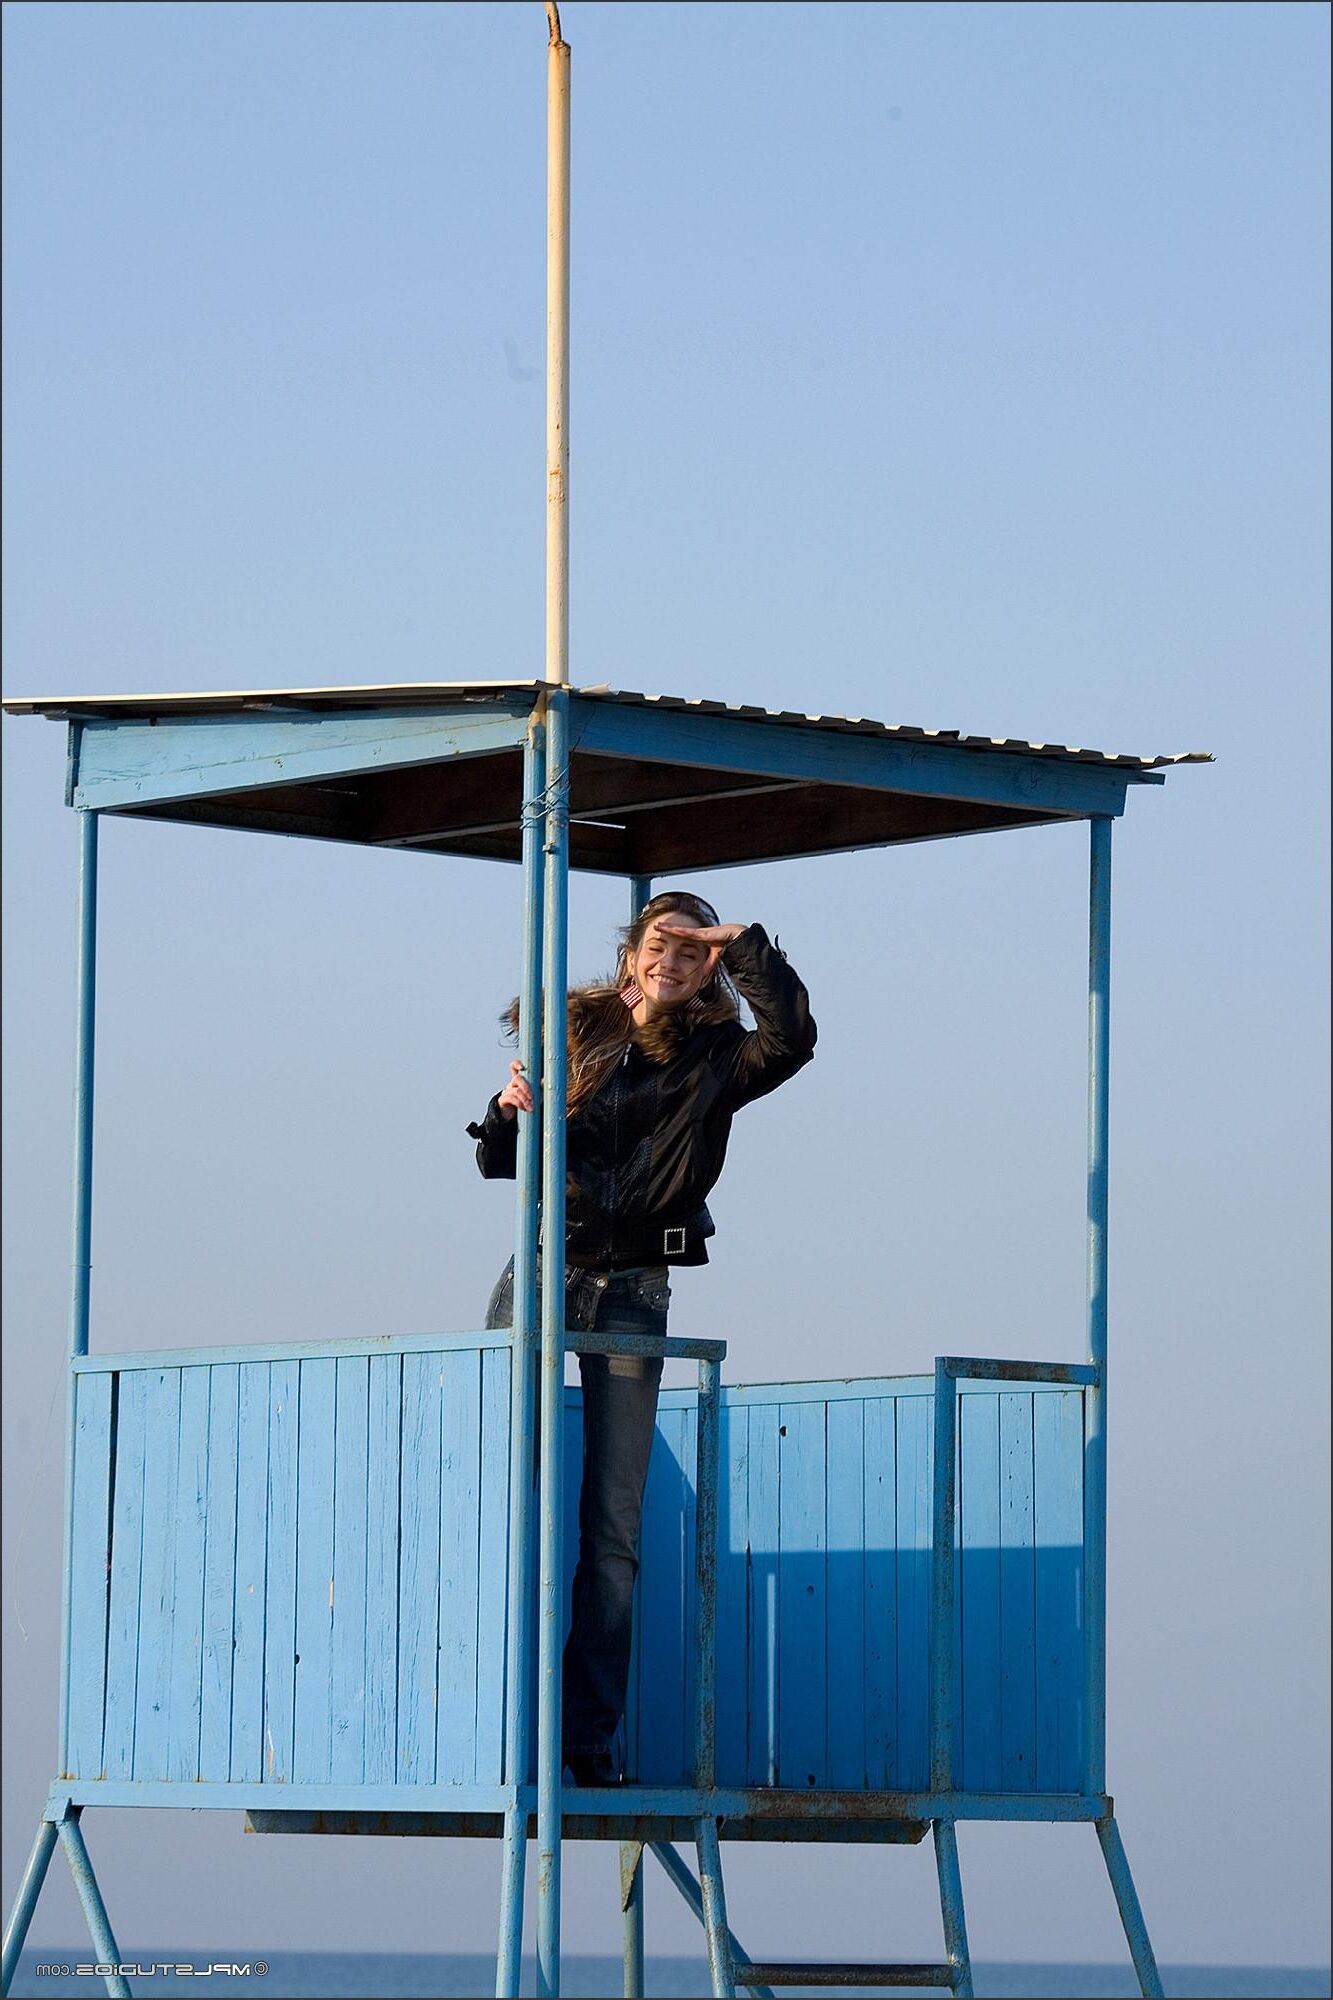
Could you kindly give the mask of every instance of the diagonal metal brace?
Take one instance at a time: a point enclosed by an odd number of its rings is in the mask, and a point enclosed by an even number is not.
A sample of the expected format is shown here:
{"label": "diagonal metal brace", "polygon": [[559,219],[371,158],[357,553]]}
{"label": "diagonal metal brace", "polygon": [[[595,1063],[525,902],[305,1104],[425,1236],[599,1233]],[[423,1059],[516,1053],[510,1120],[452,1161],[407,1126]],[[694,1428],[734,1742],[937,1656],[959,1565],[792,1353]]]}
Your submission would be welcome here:
{"label": "diagonal metal brace", "polygon": [[[73,1811],[59,1822],[57,1830],[59,1840],[64,1849],[99,1961],[104,1965],[119,1966],[121,1958],[82,1833],[79,1812]],[[106,1989],[112,2000],[132,2000],[131,1989],[123,1974],[115,1971],[103,1975]]]}
{"label": "diagonal metal brace", "polygon": [[[693,1873],[669,1842],[655,1841],[650,1843],[652,1851],[700,1923],[705,1923],[701,1889]],[[737,1983],[758,1994],[761,2000],[774,2000],[774,1996],[766,1984],[754,1985],[746,1975],[752,1967],[752,1961],[739,1944],[733,1932],[728,1929],[728,1938]]]}

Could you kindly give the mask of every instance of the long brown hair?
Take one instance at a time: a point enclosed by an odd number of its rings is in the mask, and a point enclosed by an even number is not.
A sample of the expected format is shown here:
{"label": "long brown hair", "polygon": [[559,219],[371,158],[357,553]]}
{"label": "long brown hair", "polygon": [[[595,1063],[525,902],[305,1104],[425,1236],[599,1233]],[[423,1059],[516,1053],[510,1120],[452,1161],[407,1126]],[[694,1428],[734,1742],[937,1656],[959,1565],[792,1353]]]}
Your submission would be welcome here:
{"label": "long brown hair", "polygon": [[[653,921],[675,912],[702,926],[716,925],[719,920],[709,903],[687,891],[666,891],[650,900],[636,918],[618,932],[618,956],[615,977],[570,990],[567,1005],[567,1111],[572,1114],[597,1091],[632,1041],[651,1061],[666,1062],[697,1027],[739,1019],[737,991],[720,963],[705,986],[687,1005],[661,1014],[642,1026],[637,1026],[621,993],[630,980],[629,960],[638,951]],[[519,1002],[515,998],[500,1016],[511,1040],[518,1040]]]}

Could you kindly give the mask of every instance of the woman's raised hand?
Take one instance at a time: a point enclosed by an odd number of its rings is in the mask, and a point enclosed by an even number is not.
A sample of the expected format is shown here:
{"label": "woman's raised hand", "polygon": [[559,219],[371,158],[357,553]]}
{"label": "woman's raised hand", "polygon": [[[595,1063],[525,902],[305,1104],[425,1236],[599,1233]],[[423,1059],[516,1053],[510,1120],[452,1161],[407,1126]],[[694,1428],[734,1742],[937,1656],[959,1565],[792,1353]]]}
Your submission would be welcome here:
{"label": "woman's raised hand", "polygon": [[510,1080],[498,1096],[498,1103],[502,1116],[509,1120],[513,1119],[517,1111],[533,1112],[534,1098],[532,1088],[524,1073],[524,1064],[514,1059],[510,1064]]}
{"label": "woman's raised hand", "polygon": [[748,926],[741,924],[720,924],[713,926],[696,927],[681,925],[660,918],[655,921],[655,928],[658,932],[683,938],[708,947],[710,955],[709,974],[714,970],[727,944],[743,933]]}

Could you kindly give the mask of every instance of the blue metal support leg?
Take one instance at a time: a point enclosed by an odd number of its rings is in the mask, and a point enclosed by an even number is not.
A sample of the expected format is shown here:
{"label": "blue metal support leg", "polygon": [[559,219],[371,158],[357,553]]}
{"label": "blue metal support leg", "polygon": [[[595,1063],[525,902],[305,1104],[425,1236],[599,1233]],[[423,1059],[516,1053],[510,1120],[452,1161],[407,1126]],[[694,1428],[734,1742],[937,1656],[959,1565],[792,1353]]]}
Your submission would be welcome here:
{"label": "blue metal support leg", "polygon": [[1097,1833],[1138,1979],[1140,1993],[1148,2000],[1162,2000],[1163,1988],[1130,1868],[1113,1812],[1095,1823]]}
{"label": "blue metal support leg", "polygon": [[20,1959],[33,1913],[40,1894],[57,1837],[55,1823],[44,1818],[41,1823],[4,1933],[1,1990],[7,1996]]}
{"label": "blue metal support leg", "polygon": [[619,1851],[623,1932],[623,2000],[644,2000],[644,1888],[643,1843],[621,1842]]}
{"label": "blue metal support leg", "polygon": [[951,1992],[965,2000],[971,2000],[973,1990],[955,1826],[953,1820],[935,1820],[933,1830],[946,1952],[952,1972]]}
{"label": "blue metal support leg", "polygon": [[[87,1920],[99,1963],[117,1965],[121,1962],[119,1949],[113,1934],[79,1824],[79,1808],[74,1808],[59,1824],[58,1831]],[[127,1980],[117,1972],[105,1976],[106,1991],[116,2000],[132,2000],[131,1989]]]}
{"label": "blue metal support leg", "polygon": [[713,1818],[701,1818],[695,1822],[696,1849],[698,1858],[703,1920],[707,1945],[711,1991],[716,2000],[735,2000],[734,1972],[727,1921],[717,1824]]}
{"label": "blue metal support leg", "polygon": [[533,1589],[533,1511],[534,1369],[538,1332],[536,1319],[540,1154],[540,1082],[545,730],[540,710],[534,710],[525,742],[522,823],[524,938],[519,1013],[520,1060],[534,1092],[535,1114],[519,1114],[510,1396],[510,1497],[508,1628],[505,1734],[505,1778],[515,1792],[504,1821],[500,1935],[496,1986],[497,2000],[518,2000],[520,1973],[528,1820],[517,1791],[531,1779],[531,1687],[528,1669]]}
{"label": "blue metal support leg", "polygon": [[505,1812],[503,1838],[500,1926],[500,1945],[497,1968],[496,1989],[497,2000],[518,2000],[521,1962],[522,1934],[527,1848],[527,1811],[511,1804]]}

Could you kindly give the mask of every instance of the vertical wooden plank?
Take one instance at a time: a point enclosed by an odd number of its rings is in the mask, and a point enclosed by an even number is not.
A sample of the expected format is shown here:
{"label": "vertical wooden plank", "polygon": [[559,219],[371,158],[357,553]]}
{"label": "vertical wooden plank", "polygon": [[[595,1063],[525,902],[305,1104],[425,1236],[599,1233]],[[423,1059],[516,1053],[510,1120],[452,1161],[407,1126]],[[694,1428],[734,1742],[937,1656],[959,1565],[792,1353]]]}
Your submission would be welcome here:
{"label": "vertical wooden plank", "polygon": [[204,1364],[182,1368],[179,1443],[174,1504],[176,1515],[173,1599],[175,1609],[171,1633],[171,1687],[167,1744],[167,1777],[173,1781],[193,1781],[198,1777],[203,1663],[203,1623],[207,1512],[210,1369]]}
{"label": "vertical wooden plank", "polygon": [[729,1404],[724,1391],[721,1403],[716,1667],[717,1679],[716,1722],[716,1769],[719,1784],[744,1786],[746,1770],[749,1665],[747,1655],[748,1442],[748,1407],[743,1404]]}
{"label": "vertical wooden plank", "polygon": [[1036,1547],[1037,1753],[1039,1791],[1077,1791],[1081,1778],[1083,1682],[1082,1663],[1082,1394],[1064,1390],[1040,1392],[1034,1396],[1034,1514]]}
{"label": "vertical wooden plank", "polygon": [[865,1403],[859,1399],[837,1399],[826,1405],[827,1467],[827,1700],[828,1786],[837,1789],[859,1789],[866,1785],[867,1646],[864,1427]]}
{"label": "vertical wooden plank", "polygon": [[1035,1664],[1035,1554],[1033,1524],[1033,1393],[1003,1392],[999,1397],[1000,1468],[1001,1712],[1001,1783],[1005,1790],[1032,1791],[1036,1781]]}
{"label": "vertical wooden plank", "polygon": [[299,1390],[299,1364],[295,1359],[270,1363],[269,1450],[264,1649],[262,1780],[274,1783],[291,1781],[295,1693],[295,1621]]}
{"label": "vertical wooden plank", "polygon": [[210,1366],[205,1546],[203,1590],[199,1749],[199,1778],[206,1782],[227,1783],[231,1769],[231,1726],[239,1457],[239,1368],[234,1363]]}
{"label": "vertical wooden plank", "polygon": [[669,1408],[660,1411],[649,1464],[641,1540],[641,1644],[643,1661],[640,1696],[640,1774],[646,1783],[680,1783],[686,1779],[687,1757],[683,1728],[685,1491],[680,1461],[681,1411]]}
{"label": "vertical wooden plank", "polygon": [[148,1370],[132,1369],[119,1374],[115,1434],[115,1484],[112,1513],[110,1603],[102,1769],[107,1777],[124,1780],[132,1778],[139,1659],[138,1642],[140,1609]]}
{"label": "vertical wooden plank", "polygon": [[962,1645],[958,1656],[962,1690],[962,1732],[955,1740],[955,1780],[965,1789],[991,1792],[1001,1783],[1000,1730],[1001,1637],[1000,1633],[999,1526],[1000,1474],[998,1396],[988,1390],[959,1396],[960,1472],[959,1496],[962,1539],[961,1588]]}
{"label": "vertical wooden plank", "polygon": [[230,1768],[232,1782],[257,1782],[263,1776],[264,1643],[266,1593],[270,1375],[269,1363],[238,1364],[238,1419],[236,1541]]}
{"label": "vertical wooden plank", "polygon": [[890,1789],[896,1782],[898,1641],[897,1636],[897,1489],[895,1397],[875,1396],[855,1406],[861,1412],[864,1462],[864,1573],[865,1585],[864,1638],[865,1782],[870,1789]]}
{"label": "vertical wooden plank", "polygon": [[480,1504],[481,1402],[481,1351],[460,1350],[439,1355],[441,1390],[438,1709],[436,1720],[435,1771],[438,1784],[471,1782],[475,1768],[475,1733],[478,1704],[478,1579]]}
{"label": "vertical wooden plank", "polygon": [[336,1360],[334,1428],[334,1474],[333,1597],[330,1633],[330,1780],[335,1783],[360,1783],[364,1779],[367,1624],[367,1540],[369,1400],[370,1356],[344,1356]]}
{"label": "vertical wooden plank", "polygon": [[393,1783],[397,1774],[398,1664],[401,1550],[400,1523],[400,1462],[404,1356],[371,1355],[368,1380],[367,1506],[365,1584],[365,1731],[364,1774],[367,1785]]}
{"label": "vertical wooden plank", "polygon": [[147,1449],[144,1490],[143,1547],[139,1631],[139,1666],[136,1710],[134,1774],[135,1781],[166,1779],[171,1679],[171,1634],[174,1612],[176,1494],[181,1388],[180,1368],[158,1368],[149,1372],[146,1420]]}
{"label": "vertical wooden plank", "polygon": [[826,1783],[827,1658],[826,1653],[826,1404],[803,1401],[779,1405],[779,1568],[779,1728],[778,1783],[795,1787],[823,1787]]}
{"label": "vertical wooden plank", "polygon": [[441,1354],[428,1352],[403,1355],[401,1506],[401,1562],[399,1636],[397,1778],[403,1784],[434,1783],[438,1682],[440,1514],[440,1442]]}
{"label": "vertical wooden plank", "polygon": [[488,1348],[482,1351],[480,1486],[475,1733],[471,1777],[476,1783],[499,1784],[503,1774],[503,1730],[506,1695],[510,1415],[510,1358],[507,1348]]}
{"label": "vertical wooden plank", "polygon": [[769,1786],[777,1782],[780,1703],[779,1598],[779,1404],[750,1404],[749,1445],[749,1656],[751,1665],[748,1743],[748,1783]]}
{"label": "vertical wooden plank", "polygon": [[109,1601],[108,1555],[110,1542],[113,1377],[110,1373],[78,1374],[75,1383],[74,1450],[72,1473],[73,1536],[71,1556],[68,1684],[69,1702],[68,1771],[73,1777],[98,1778],[103,1766],[103,1717],[106,1683]]}
{"label": "vertical wooden plank", "polygon": [[906,1394],[896,1398],[896,1506],[898,1537],[898,1691],[897,1722],[898,1765],[894,1775],[894,1788],[925,1789],[928,1782],[928,1642],[931,1589],[931,1523],[933,1460],[933,1397]]}
{"label": "vertical wooden plank", "polygon": [[292,1772],[294,1782],[328,1783],[331,1769],[332,1634],[335,1550],[336,1359],[329,1357],[300,1360],[296,1528],[295,1692]]}

